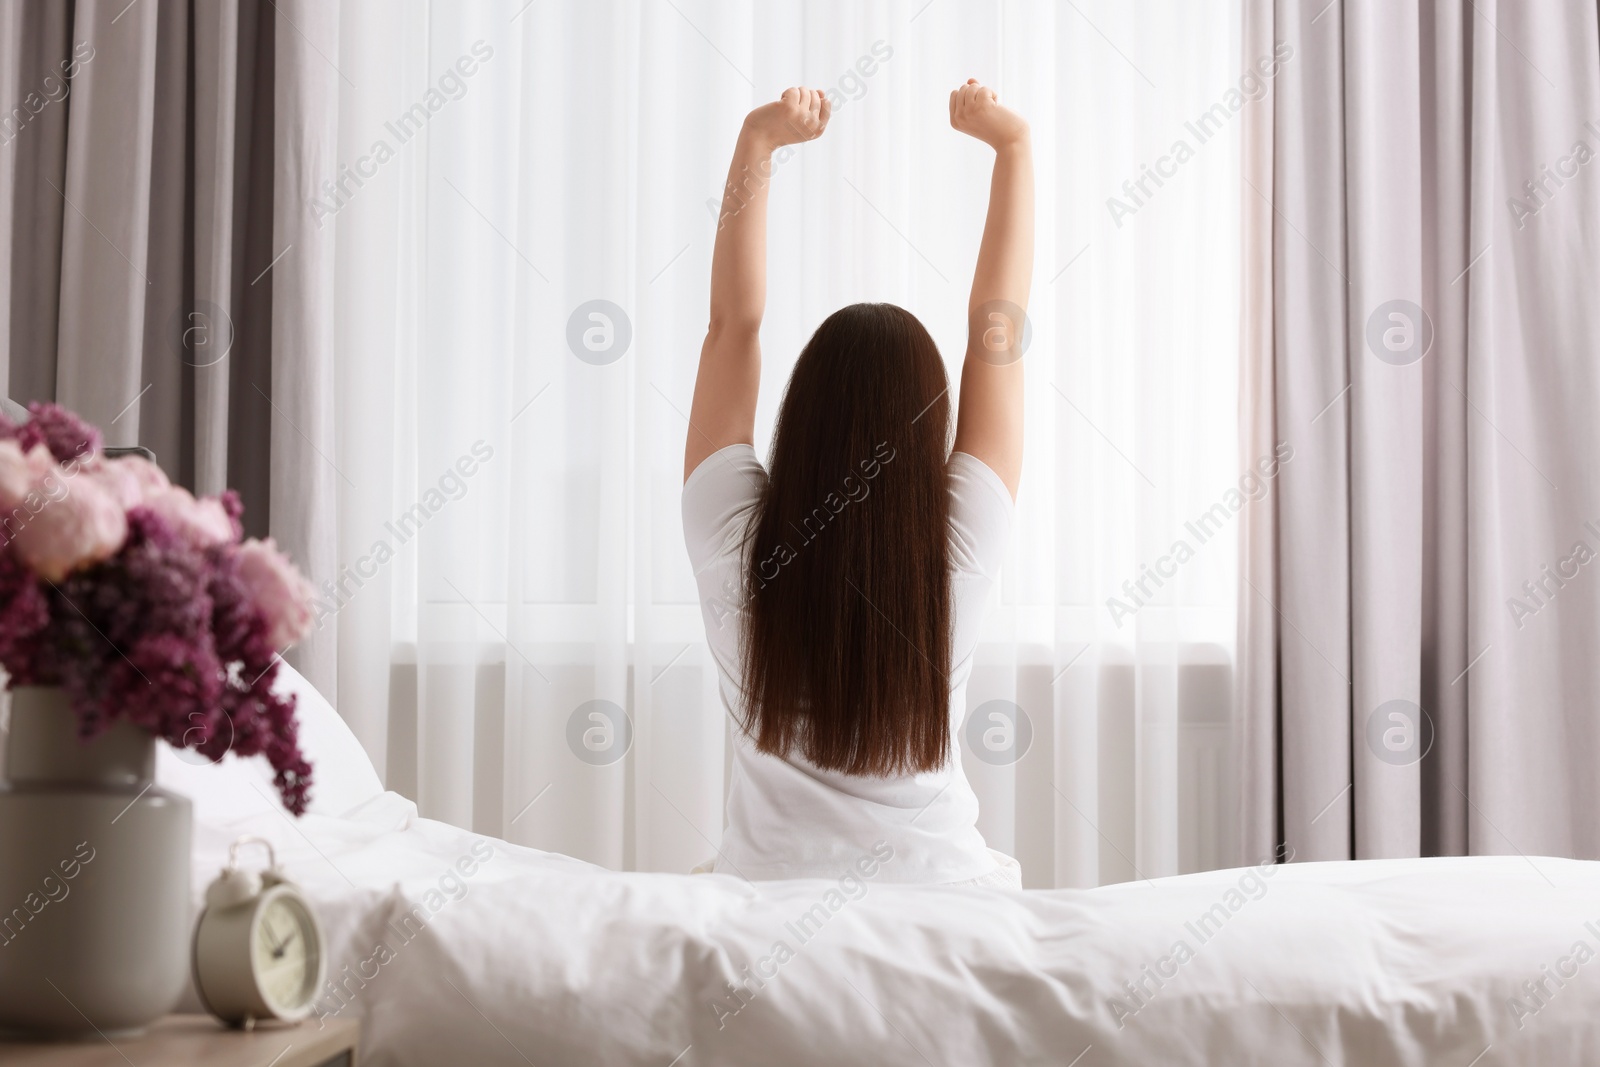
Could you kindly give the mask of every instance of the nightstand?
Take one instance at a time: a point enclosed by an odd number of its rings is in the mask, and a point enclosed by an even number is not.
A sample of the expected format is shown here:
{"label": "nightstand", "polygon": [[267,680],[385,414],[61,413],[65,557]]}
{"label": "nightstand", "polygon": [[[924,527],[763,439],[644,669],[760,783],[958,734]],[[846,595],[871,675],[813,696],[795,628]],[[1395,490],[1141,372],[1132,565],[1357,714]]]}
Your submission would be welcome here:
{"label": "nightstand", "polygon": [[7,1067],[125,1067],[130,1062],[142,1067],[173,1067],[203,1064],[207,1067],[345,1067],[356,1067],[360,1024],[354,1019],[329,1019],[320,1027],[314,1019],[292,1026],[262,1024],[251,1032],[226,1028],[208,1015],[172,1014],[150,1025],[142,1035],[81,1042],[16,1042],[0,1039],[0,1065]]}

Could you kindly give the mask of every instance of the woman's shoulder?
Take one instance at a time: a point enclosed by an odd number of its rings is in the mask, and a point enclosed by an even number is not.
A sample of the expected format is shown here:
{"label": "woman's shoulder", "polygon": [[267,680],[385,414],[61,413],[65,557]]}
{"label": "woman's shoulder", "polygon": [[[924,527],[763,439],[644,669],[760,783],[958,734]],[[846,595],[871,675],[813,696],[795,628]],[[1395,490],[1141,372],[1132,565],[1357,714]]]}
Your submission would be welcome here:
{"label": "woman's shoulder", "polygon": [[682,489],[681,505],[684,534],[692,562],[698,570],[714,555],[728,550],[758,502],[768,476],[750,444],[732,444],[712,453],[691,472]]}
{"label": "woman's shoulder", "polygon": [[982,498],[986,494],[998,498],[998,502],[1009,512],[1014,505],[1011,495],[1000,476],[986,462],[966,452],[952,451],[946,466],[948,485],[952,494],[971,494]]}
{"label": "woman's shoulder", "polygon": [[954,567],[961,571],[975,571],[992,575],[999,565],[1009,541],[1015,505],[1006,486],[995,471],[977,457],[958,451],[951,454],[947,467],[949,530]]}

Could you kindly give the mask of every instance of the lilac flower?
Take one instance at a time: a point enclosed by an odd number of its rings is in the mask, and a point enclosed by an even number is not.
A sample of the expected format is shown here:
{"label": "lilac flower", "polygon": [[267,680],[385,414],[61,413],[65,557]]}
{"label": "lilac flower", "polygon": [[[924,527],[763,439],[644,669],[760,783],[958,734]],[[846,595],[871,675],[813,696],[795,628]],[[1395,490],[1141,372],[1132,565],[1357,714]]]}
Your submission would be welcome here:
{"label": "lilac flower", "polygon": [[37,666],[36,645],[50,622],[49,604],[36,577],[9,552],[0,551],[0,661],[12,675],[11,685],[39,684],[29,668]]}
{"label": "lilac flower", "polygon": [[19,445],[26,454],[37,443],[43,443],[58,463],[65,464],[74,459],[81,459],[101,450],[102,437],[98,429],[87,423],[74,413],[53,403],[34,402],[29,405],[30,421],[16,430]]}

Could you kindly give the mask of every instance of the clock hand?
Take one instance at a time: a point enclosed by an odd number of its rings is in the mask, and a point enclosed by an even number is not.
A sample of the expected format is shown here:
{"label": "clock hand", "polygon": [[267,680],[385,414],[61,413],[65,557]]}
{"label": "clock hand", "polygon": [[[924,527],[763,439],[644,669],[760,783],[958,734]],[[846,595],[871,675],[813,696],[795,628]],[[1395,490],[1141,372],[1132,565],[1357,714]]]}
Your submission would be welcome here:
{"label": "clock hand", "polygon": [[262,928],[266,935],[268,940],[272,947],[272,953],[275,958],[281,957],[283,943],[279,942],[272,927],[271,923],[263,919],[262,924]]}
{"label": "clock hand", "polygon": [[272,957],[275,960],[282,960],[283,955],[294,940],[294,931],[290,931],[290,936],[277,943],[272,950]]}

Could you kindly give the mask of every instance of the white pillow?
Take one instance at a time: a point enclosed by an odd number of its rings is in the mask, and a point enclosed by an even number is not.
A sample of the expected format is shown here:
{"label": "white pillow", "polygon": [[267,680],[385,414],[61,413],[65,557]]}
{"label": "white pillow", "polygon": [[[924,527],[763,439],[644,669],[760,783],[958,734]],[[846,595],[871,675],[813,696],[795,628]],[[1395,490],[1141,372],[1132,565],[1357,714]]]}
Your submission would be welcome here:
{"label": "white pillow", "polygon": [[[300,748],[314,769],[308,813],[338,816],[384,792],[380,779],[356,736],[319,691],[286,662],[279,662],[274,689],[277,693],[296,695]],[[214,765],[190,750],[175,750],[163,742],[157,745],[157,783],[192,800],[196,825],[217,827],[272,810],[284,811],[273,781],[273,772],[265,756],[241,757],[230,754]]]}

